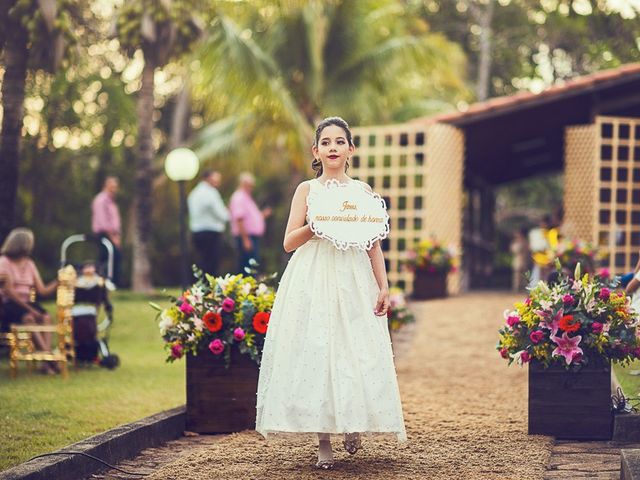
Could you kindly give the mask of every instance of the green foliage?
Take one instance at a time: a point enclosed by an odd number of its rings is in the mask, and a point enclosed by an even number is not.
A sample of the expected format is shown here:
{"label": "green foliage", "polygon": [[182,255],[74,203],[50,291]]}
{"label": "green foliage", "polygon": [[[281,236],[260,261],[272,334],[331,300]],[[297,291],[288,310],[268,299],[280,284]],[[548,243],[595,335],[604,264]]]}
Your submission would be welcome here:
{"label": "green foliage", "polygon": [[142,48],[146,53],[155,55],[158,64],[163,65],[172,57],[176,57],[189,51],[192,45],[199,37],[201,33],[201,28],[195,15],[203,6],[205,2],[198,0],[161,1],[155,0],[138,0],[130,2],[126,2],[120,9],[116,19],[116,36],[125,52],[132,56],[137,49]]}
{"label": "green foliage", "polygon": [[80,0],[49,0],[41,2],[37,0],[17,0],[7,11],[6,15],[0,16],[0,30],[6,32],[12,31],[7,22],[17,22],[27,32],[30,66],[35,69],[42,68],[48,71],[54,71],[64,57],[73,52],[78,38],[78,29],[84,24],[83,29],[88,26],[83,16],[84,2]]}
{"label": "green foliage", "polygon": [[[508,95],[529,87],[534,80],[547,86],[558,79],[564,79],[640,60],[640,23],[638,19],[639,10],[630,3],[620,4],[616,7],[612,2],[577,2],[562,0],[514,0],[498,1],[493,0],[495,5],[491,28],[491,67],[490,96]],[[469,78],[476,80],[478,73],[481,30],[474,12],[484,12],[488,2],[471,0],[463,2],[447,0],[410,1],[416,10],[430,25],[435,32],[442,32],[447,38],[461,45],[469,59]],[[618,10],[626,7],[627,11]]]}
{"label": "green foliage", "polygon": [[[279,157],[300,169],[306,164],[313,126],[323,116],[340,115],[355,125],[389,122],[406,117],[409,104],[413,114],[425,113],[420,109],[430,97],[438,97],[442,103],[429,103],[429,112],[436,106],[452,108],[452,104],[466,95],[462,82],[464,57],[460,50],[441,35],[432,34],[424,21],[417,19],[398,2],[393,0],[366,0],[355,2],[337,0],[330,2],[313,1],[275,13],[273,9],[255,7],[246,3],[243,13],[232,18],[220,13],[210,27],[208,38],[196,53],[197,62],[191,78],[194,86],[194,96],[208,121],[230,122],[240,114],[250,118],[235,135],[238,143],[249,144],[253,155],[273,147],[285,154]],[[227,144],[213,134],[200,137],[200,143]]]}

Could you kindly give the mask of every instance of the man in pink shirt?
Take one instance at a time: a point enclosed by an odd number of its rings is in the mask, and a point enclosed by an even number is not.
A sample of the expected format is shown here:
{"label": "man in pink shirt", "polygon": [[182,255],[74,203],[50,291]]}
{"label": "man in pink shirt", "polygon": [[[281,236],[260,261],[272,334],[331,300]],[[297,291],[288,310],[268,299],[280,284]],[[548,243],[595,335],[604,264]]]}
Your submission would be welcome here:
{"label": "man in pink shirt", "polygon": [[[113,283],[117,285],[119,281],[121,253],[121,220],[119,210],[114,198],[118,192],[119,182],[117,178],[113,176],[108,176],[104,182],[103,189],[94,199],[92,203],[92,232],[99,238],[106,238],[112,242],[114,248]],[[108,254],[105,248],[100,247],[100,263],[104,265],[108,258]]]}
{"label": "man in pink shirt", "polygon": [[271,209],[267,208],[260,210],[252,197],[252,192],[255,185],[255,179],[252,174],[245,172],[240,174],[238,188],[231,197],[229,205],[231,220],[231,230],[236,242],[239,253],[239,264],[238,271],[245,274],[250,267],[250,260],[254,258],[259,264],[259,248],[260,240],[265,234],[265,219],[271,215]]}

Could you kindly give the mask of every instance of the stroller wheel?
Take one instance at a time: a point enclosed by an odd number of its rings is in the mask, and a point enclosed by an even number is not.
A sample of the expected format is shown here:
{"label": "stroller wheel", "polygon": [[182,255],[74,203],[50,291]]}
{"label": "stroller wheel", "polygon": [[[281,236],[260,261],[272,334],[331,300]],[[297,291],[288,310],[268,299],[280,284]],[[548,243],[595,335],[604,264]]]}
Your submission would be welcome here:
{"label": "stroller wheel", "polygon": [[101,366],[102,366],[110,370],[112,370],[118,367],[120,363],[120,361],[118,355],[113,354],[106,357],[101,360]]}

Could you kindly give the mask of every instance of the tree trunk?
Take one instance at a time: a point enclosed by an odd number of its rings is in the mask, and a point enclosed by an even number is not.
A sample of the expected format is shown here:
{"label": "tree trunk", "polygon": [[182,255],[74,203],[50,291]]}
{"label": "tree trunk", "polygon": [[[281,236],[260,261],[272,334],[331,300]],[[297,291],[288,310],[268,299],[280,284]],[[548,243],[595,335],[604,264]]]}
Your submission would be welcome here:
{"label": "tree trunk", "polygon": [[20,143],[23,120],[23,107],[28,57],[27,44],[27,35],[23,28],[12,21],[8,19],[4,55],[5,70],[2,88],[3,117],[0,138],[0,240],[4,239],[9,232],[15,225],[15,214],[20,158]]}
{"label": "tree trunk", "polygon": [[151,269],[149,246],[151,234],[152,218],[152,163],[154,152],[152,141],[153,120],[154,80],[155,64],[150,55],[145,55],[145,63],[142,75],[142,84],[137,101],[138,129],[138,150],[136,166],[134,201],[136,205],[135,231],[133,237],[133,250],[132,289],[137,292],[148,292],[152,290]]}
{"label": "tree trunk", "polygon": [[478,65],[478,73],[476,90],[478,102],[486,100],[489,96],[491,64],[492,36],[492,24],[494,8],[494,0],[489,0],[484,10],[477,20],[479,22],[481,30],[479,45],[480,47]]}

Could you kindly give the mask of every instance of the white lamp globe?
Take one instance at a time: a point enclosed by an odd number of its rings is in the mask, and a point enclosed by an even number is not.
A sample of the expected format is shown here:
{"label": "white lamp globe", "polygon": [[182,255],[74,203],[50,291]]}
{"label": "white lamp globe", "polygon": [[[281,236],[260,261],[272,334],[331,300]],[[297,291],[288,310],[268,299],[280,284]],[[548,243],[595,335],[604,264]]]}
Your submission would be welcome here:
{"label": "white lamp globe", "polygon": [[165,168],[165,172],[172,181],[188,181],[193,179],[197,175],[199,168],[199,160],[196,154],[192,150],[182,147],[172,150],[166,157],[164,166]]}

